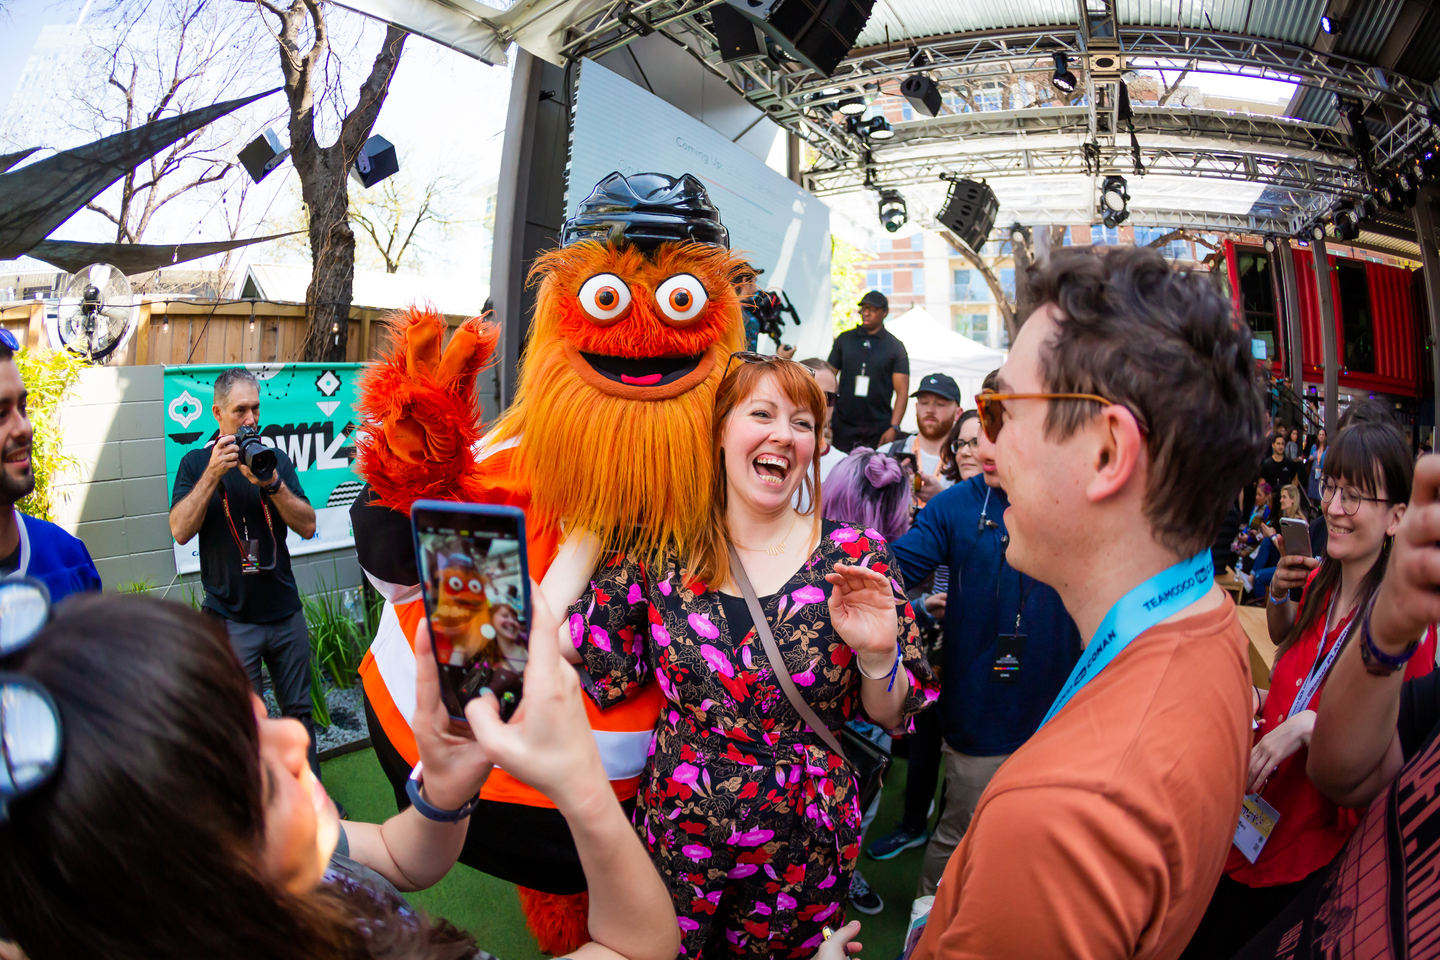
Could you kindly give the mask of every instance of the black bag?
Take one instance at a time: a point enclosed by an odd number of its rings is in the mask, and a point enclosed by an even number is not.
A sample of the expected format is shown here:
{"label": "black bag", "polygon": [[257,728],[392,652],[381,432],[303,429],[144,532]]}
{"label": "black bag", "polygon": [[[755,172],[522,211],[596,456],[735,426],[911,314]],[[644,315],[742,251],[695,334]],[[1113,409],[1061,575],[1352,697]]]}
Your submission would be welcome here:
{"label": "black bag", "polygon": [[770,664],[782,689],[792,705],[813,731],[851,767],[858,784],[859,808],[863,814],[881,790],[884,778],[893,763],[891,754],[867,738],[844,726],[837,737],[820,719],[799,693],[781,657],[767,619],[733,545],[730,549],[732,574],[744,597]]}

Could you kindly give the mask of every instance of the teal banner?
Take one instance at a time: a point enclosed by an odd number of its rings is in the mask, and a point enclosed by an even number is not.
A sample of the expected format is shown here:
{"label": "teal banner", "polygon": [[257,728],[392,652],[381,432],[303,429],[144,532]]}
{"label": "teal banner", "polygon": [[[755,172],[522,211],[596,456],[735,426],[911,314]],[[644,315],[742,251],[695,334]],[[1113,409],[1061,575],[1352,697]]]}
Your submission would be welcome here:
{"label": "teal banner", "polygon": [[[260,391],[259,427],[263,442],[286,453],[295,466],[302,488],[317,513],[316,535],[303,540],[291,530],[287,543],[292,556],[354,545],[348,509],[364,484],[353,472],[356,391],[354,385],[365,365],[357,363],[244,364],[258,378]],[[212,411],[214,379],[233,364],[167,367],[164,376],[164,440],[168,486],[172,493],[180,461],[189,451],[208,448],[218,436],[218,425]],[[177,570],[182,573],[199,571],[198,537],[175,548]]]}

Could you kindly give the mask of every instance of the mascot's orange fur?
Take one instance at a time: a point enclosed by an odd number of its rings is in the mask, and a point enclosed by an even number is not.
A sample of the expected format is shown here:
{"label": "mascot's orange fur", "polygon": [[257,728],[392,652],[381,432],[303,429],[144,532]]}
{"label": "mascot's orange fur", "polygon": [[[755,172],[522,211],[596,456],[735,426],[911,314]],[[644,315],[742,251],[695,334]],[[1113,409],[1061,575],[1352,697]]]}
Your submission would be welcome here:
{"label": "mascot's orange fur", "polygon": [[[607,223],[538,258],[530,274],[539,289],[530,337],[522,362],[515,401],[482,441],[476,415],[475,376],[494,353],[496,328],[475,318],[458,328],[442,354],[445,321],[433,310],[412,309],[397,318],[390,354],[366,373],[358,406],[370,424],[357,446],[357,466],[381,505],[405,512],[415,499],[432,498],[514,505],[526,510],[531,577],[542,579],[561,541],[561,527],[590,529],[609,548],[652,552],[690,547],[707,517],[711,484],[709,446],[714,393],[731,353],[744,348],[743,324],[732,278],[744,262],[726,248],[724,230],[697,181],[644,174],[629,179],[614,174],[596,188],[626,191],[636,212],[630,221]],[[586,895],[564,896],[520,888],[530,928],[546,953],[565,953],[586,941]],[[529,801],[504,771],[495,770],[481,797],[546,806],[542,796]],[[652,685],[649,697],[634,697],[629,730],[651,730],[662,701]],[[691,239],[662,240],[678,218],[654,197],[684,193]],[[592,726],[614,722],[619,706],[603,715],[587,700]],[[639,779],[613,781],[622,800],[633,795]],[[380,696],[362,665],[368,699]],[[387,736],[398,742],[409,734],[385,724]],[[485,830],[506,829],[491,816]],[[658,222],[661,240],[646,228]]]}

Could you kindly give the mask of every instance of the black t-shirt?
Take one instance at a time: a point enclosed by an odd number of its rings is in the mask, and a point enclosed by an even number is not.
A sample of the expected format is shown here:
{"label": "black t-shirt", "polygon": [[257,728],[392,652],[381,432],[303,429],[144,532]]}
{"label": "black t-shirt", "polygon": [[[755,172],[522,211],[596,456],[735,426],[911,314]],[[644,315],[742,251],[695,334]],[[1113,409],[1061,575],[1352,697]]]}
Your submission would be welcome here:
{"label": "black t-shirt", "polygon": [[1397,729],[1406,763],[1393,782],[1374,800],[1353,834],[1330,865],[1318,873],[1289,906],[1236,955],[1236,960],[1329,960],[1333,958],[1412,958],[1436,956],[1436,920],[1440,913],[1440,875],[1434,868],[1440,853],[1440,752],[1440,671],[1403,684]]}
{"label": "black t-shirt", "polygon": [[[882,327],[878,333],[866,334],[862,326],[846,331],[835,339],[828,362],[838,370],[838,392],[832,424],[837,448],[849,449],[840,439],[855,434],[867,436],[890,426],[894,403],[893,375],[898,374],[908,375],[910,371],[907,352],[903,342]],[[856,377],[862,375],[869,377],[868,392],[863,396],[855,396]]]}
{"label": "black t-shirt", "polygon": [[1281,488],[1287,485],[1294,480],[1301,465],[1295,461],[1283,458],[1279,461],[1275,461],[1272,455],[1266,457],[1261,465],[1261,478],[1271,486],[1273,494],[1277,496]]}
{"label": "black t-shirt", "polygon": [[[205,590],[204,606],[225,618],[243,623],[266,623],[290,617],[302,608],[286,544],[287,528],[277,508],[269,504],[270,529],[267,533],[263,495],[235,467],[225,474],[212,495],[198,534],[202,584]],[[189,494],[201,478],[209,462],[212,450],[208,447],[187,452],[178,468],[172,499],[172,508]],[[241,553],[237,538],[259,540],[259,560],[262,568],[274,562],[274,568],[247,575],[241,573]],[[283,450],[276,449],[278,476],[296,496],[306,499],[292,463]],[[227,518],[222,495],[229,503],[231,523]]]}
{"label": "black t-shirt", "polygon": [[21,556],[21,547],[18,542],[16,548],[7,556],[0,558],[0,577],[7,576],[17,571],[19,568]]}

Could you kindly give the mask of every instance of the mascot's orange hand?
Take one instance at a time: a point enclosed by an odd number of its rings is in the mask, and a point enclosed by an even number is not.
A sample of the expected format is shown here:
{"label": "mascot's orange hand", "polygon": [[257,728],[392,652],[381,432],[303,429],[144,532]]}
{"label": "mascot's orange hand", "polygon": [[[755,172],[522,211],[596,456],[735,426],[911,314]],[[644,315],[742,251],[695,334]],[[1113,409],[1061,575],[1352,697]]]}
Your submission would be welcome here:
{"label": "mascot's orange hand", "polygon": [[473,465],[467,451],[480,437],[475,394],[476,376],[491,358],[500,334],[497,327],[478,318],[469,319],[456,330],[447,347],[440,349],[447,327],[446,319],[432,308],[412,307],[392,319],[392,339],[384,357],[363,374],[357,407],[370,424],[357,449],[357,469],[385,503],[404,510],[411,500],[424,496],[452,497],[461,477]]}
{"label": "mascot's orange hand", "polygon": [[[440,350],[445,325],[432,322],[427,318],[411,322],[402,332],[406,372],[413,384],[429,384],[452,395],[458,391],[469,402],[473,401],[474,376],[493,351],[495,341],[489,330],[468,322],[456,331],[449,345]],[[384,423],[383,430],[387,443],[395,454],[408,462],[417,464],[427,460],[439,462],[453,458],[459,451],[461,439],[451,423],[424,423],[415,413],[416,404],[412,403],[403,412]]]}

